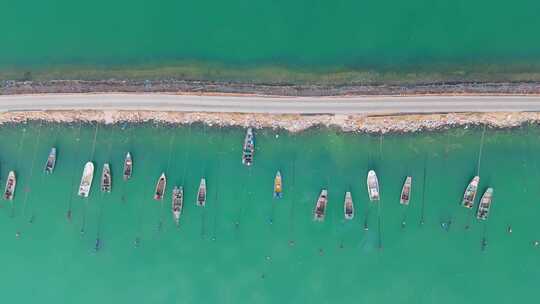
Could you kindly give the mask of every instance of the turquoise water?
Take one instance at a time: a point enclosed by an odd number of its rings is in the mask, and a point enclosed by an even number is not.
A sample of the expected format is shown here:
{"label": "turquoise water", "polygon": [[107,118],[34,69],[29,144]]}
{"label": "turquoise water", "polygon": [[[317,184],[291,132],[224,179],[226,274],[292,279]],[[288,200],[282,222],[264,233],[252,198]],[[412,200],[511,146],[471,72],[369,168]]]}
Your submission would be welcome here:
{"label": "turquoise water", "polygon": [[[344,134],[328,129],[316,129],[297,134],[265,129],[256,132],[257,146],[253,168],[241,166],[241,146],[245,130],[208,128],[198,125],[175,128],[151,124],[135,126],[56,125],[33,123],[28,125],[4,126],[0,129],[0,171],[3,183],[9,169],[17,172],[18,182],[13,204],[2,201],[0,211],[0,259],[4,261],[0,283],[5,301],[50,303],[70,301],[81,303],[137,302],[142,303],[274,303],[278,302],[341,303],[371,302],[376,303],[496,303],[529,302],[536,297],[536,284],[540,275],[539,248],[533,245],[538,236],[538,158],[540,129],[532,126],[511,130],[486,130],[482,141],[483,129],[456,129],[442,132],[411,135],[384,135]],[[481,193],[490,185],[495,189],[493,205],[488,221],[478,222],[471,211],[459,205],[464,188],[479,169]],[[97,169],[92,190],[88,201],[75,196],[84,162],[93,160]],[[186,199],[179,229],[175,227],[170,210],[170,196],[173,184],[184,185]],[[368,169],[375,169],[379,177],[382,201],[378,204],[368,202],[365,181]],[[312,221],[312,210],[321,187],[329,189],[329,205],[325,222]],[[98,182],[102,166],[107,161],[112,164],[113,190],[110,194],[99,193]],[[161,203],[151,200],[155,182],[163,170],[168,176],[166,199]],[[406,175],[414,176],[410,207],[399,205],[399,191]],[[54,145],[58,148],[58,161],[54,175],[44,176],[43,169],[49,148]],[[344,191],[352,191],[356,209],[355,219],[347,222],[343,219]],[[197,186],[202,175],[207,178],[208,199],[206,208],[195,207]],[[121,178],[123,156],[129,150],[134,156],[134,176],[126,183]],[[281,201],[272,199],[273,176],[278,168],[283,173],[284,197]],[[449,222],[451,227],[446,231],[440,224]],[[97,237],[100,241],[99,251],[94,250]],[[73,215],[70,221],[65,217],[69,209]]]}
{"label": "turquoise water", "polygon": [[[286,71],[298,70],[308,73],[324,73],[344,70],[360,72],[366,71],[407,73],[424,72],[460,73],[471,71],[490,73],[538,72],[540,61],[540,39],[535,39],[540,22],[536,15],[540,9],[540,2],[535,0],[497,1],[447,1],[439,0],[385,1],[365,0],[316,1],[300,0],[289,1],[207,0],[201,1],[167,0],[156,3],[148,0],[75,2],[66,0],[26,1],[1,0],[2,14],[0,25],[3,30],[0,51],[0,70],[35,71],[43,68],[55,74],[59,70],[86,69],[91,71],[85,76],[92,77],[92,70],[107,71],[110,75],[141,76],[135,70],[140,67],[178,68],[174,75],[181,78],[199,77],[240,76],[245,69],[283,67]],[[171,71],[162,70],[158,74],[170,76]],[[229,75],[227,70],[241,69]],[[260,77],[270,77],[260,70]],[[287,72],[269,70],[271,74]]]}

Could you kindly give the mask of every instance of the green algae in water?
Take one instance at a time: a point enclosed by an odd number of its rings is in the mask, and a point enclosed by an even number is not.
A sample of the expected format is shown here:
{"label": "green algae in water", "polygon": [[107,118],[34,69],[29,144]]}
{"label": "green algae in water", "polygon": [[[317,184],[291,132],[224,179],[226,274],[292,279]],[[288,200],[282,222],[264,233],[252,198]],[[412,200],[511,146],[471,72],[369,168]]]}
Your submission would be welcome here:
{"label": "green algae in water", "polygon": [[[539,188],[538,157],[540,128],[526,127],[513,130],[486,130],[479,169],[478,163],[482,129],[455,129],[444,132],[386,136],[337,133],[328,129],[314,129],[298,134],[265,129],[257,131],[257,145],[253,168],[245,168],[241,163],[242,129],[217,129],[198,125],[174,128],[156,125],[104,126],[86,125],[31,124],[4,126],[0,129],[0,167],[3,184],[9,170],[17,171],[18,183],[13,203],[1,201],[0,223],[3,299],[8,301],[53,303],[61,301],[96,302],[270,303],[283,302],[337,303],[365,301],[380,303],[472,303],[529,301],[536,296],[536,283],[540,277],[538,251],[533,242],[538,238]],[[488,222],[478,222],[471,211],[459,206],[465,186],[478,169],[481,175],[480,192],[491,186],[496,190]],[[97,168],[91,194],[87,201],[75,195],[84,163],[93,160]],[[185,186],[185,203],[179,229],[175,226],[170,209],[171,190],[174,184]],[[371,168],[376,169],[381,186],[381,203],[369,203],[366,188],[366,173]],[[329,189],[329,205],[325,222],[312,221],[315,201],[322,186]],[[113,192],[108,194],[99,193],[99,178],[103,162],[110,162],[113,176]],[[151,200],[155,183],[162,170],[168,174],[167,198],[162,203]],[[399,205],[399,194],[406,174],[414,176],[410,206]],[[344,191],[352,191],[357,215],[351,222],[343,220]],[[54,175],[45,176],[43,168],[51,145],[58,147],[58,161]],[[206,208],[196,207],[197,186],[202,175],[208,179],[208,198]],[[123,157],[130,150],[134,158],[134,177],[126,183],[122,179]],[[277,169],[283,173],[284,199],[272,199],[273,179]],[[94,250],[97,237],[100,241],[99,251]],[[65,218],[71,208],[71,221]]]}

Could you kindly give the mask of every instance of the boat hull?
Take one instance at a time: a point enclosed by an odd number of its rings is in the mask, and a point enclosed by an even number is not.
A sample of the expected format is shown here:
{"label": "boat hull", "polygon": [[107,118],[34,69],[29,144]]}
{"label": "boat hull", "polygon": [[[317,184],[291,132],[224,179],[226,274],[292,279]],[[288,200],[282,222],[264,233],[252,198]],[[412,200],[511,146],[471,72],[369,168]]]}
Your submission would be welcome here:
{"label": "boat hull", "polygon": [[354,204],[352,198],[352,196],[350,192],[346,192],[344,202],[344,216],[346,220],[352,220],[354,217]]}
{"label": "boat hull", "polygon": [[52,174],[54,170],[56,161],[56,149],[57,148],[53,147],[50,152],[45,166],[45,173],[48,174]]}
{"label": "boat hull", "polygon": [[201,207],[205,207],[206,201],[207,192],[206,187],[206,182],[205,178],[202,178],[200,182],[200,183],[197,195],[197,200],[196,204]]}
{"label": "boat hull", "polygon": [[274,182],[274,188],[273,197],[277,199],[281,199],[283,197],[282,180],[281,173],[278,171],[276,174]]}
{"label": "boat hull", "polygon": [[478,188],[480,178],[478,177],[480,176],[475,176],[470,182],[465,190],[462,202],[462,206],[466,208],[473,208]]}
{"label": "boat hull", "polygon": [[477,212],[477,219],[482,220],[487,220],[491,206],[492,202],[493,192],[493,188],[488,188],[481,197]]}
{"label": "boat hull", "polygon": [[4,190],[3,198],[6,200],[13,200],[15,192],[16,184],[16,176],[14,171],[10,171],[8,175],[8,177],[6,181],[5,192]]}
{"label": "boat hull", "polygon": [[405,205],[405,206],[409,205],[411,189],[412,189],[412,177],[408,176],[405,181],[403,186],[402,189],[400,197],[400,204]]}
{"label": "boat hull", "polygon": [[78,195],[84,197],[88,197],[90,192],[93,178],[94,170],[94,166],[92,162],[87,162],[84,167],[83,173],[82,175],[78,193]]}
{"label": "boat hull", "polygon": [[129,151],[126,155],[124,163],[123,178],[126,181],[130,179],[132,175],[132,168],[133,164],[130,152]]}
{"label": "boat hull", "polygon": [[370,201],[375,202],[380,200],[379,189],[379,185],[377,176],[374,170],[370,170],[368,173],[367,180],[367,184],[368,194]]}
{"label": "boat hull", "polygon": [[327,204],[327,190],[323,189],[318,197],[314,211],[314,220],[317,221],[324,221],[325,217],[326,210]]}
{"label": "boat hull", "polygon": [[165,192],[166,186],[166,177],[164,173],[162,173],[162,174],[159,178],[156,185],[154,196],[153,195],[154,200],[162,200]]}

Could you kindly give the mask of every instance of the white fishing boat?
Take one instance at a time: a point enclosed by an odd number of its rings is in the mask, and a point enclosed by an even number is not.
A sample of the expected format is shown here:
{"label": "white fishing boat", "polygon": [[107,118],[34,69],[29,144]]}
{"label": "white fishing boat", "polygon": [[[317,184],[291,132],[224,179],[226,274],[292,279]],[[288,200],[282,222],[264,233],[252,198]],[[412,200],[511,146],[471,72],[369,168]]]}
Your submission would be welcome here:
{"label": "white fishing boat", "polygon": [[172,192],[172,208],[173,218],[178,226],[179,223],[180,215],[181,215],[183,206],[183,187],[179,187],[175,186]]}
{"label": "white fishing boat", "polygon": [[84,167],[84,168],[79,188],[78,195],[84,197],[88,197],[89,195],[92,183],[94,171],[94,166],[92,162],[87,162]]}
{"label": "white fishing boat", "polygon": [[405,205],[409,205],[411,189],[412,187],[412,178],[411,176],[407,176],[405,181],[403,185],[400,197],[400,204]]}
{"label": "white fishing boat", "polygon": [[8,174],[8,178],[7,179],[4,193],[3,198],[6,200],[13,200],[14,195],[16,186],[16,176],[14,171],[10,171]]}
{"label": "white fishing boat", "polygon": [[477,218],[480,220],[486,220],[489,214],[489,211],[491,206],[493,194],[493,188],[489,187],[484,193],[481,198],[477,212]]}
{"label": "white fishing boat", "polygon": [[345,195],[344,204],[344,215],[345,219],[350,220],[354,218],[354,204],[352,198],[351,192],[347,191]]}
{"label": "white fishing boat", "polygon": [[281,174],[280,171],[277,171],[274,182],[274,192],[273,197],[279,199],[283,197],[282,180]]}
{"label": "white fishing boat", "polygon": [[468,208],[472,208],[474,205],[475,198],[477,193],[479,182],[479,176],[474,176],[473,178],[468,185],[464,193],[462,204],[464,207]]}
{"label": "white fishing boat", "polygon": [[104,192],[111,192],[112,184],[112,179],[110,169],[110,165],[107,163],[106,162],[103,166],[102,174],[101,179],[101,191]]}
{"label": "white fishing boat", "polygon": [[56,161],[56,148],[54,147],[52,147],[48,156],[45,168],[45,173],[50,174],[52,174],[54,170]]}
{"label": "white fishing boat", "polygon": [[162,200],[165,191],[166,185],[166,178],[165,173],[162,173],[157,182],[154,194],[154,200]]}
{"label": "white fishing boat", "polygon": [[128,152],[125,157],[123,175],[123,179],[126,181],[131,178],[132,174],[132,169],[133,165],[132,158],[130,152]]}
{"label": "white fishing boat", "polygon": [[197,198],[197,203],[195,203],[199,206],[204,207],[206,203],[207,190],[206,189],[206,179],[204,178],[202,178],[198,189]]}
{"label": "white fishing boat", "polygon": [[255,141],[253,132],[252,128],[248,128],[246,132],[246,135],[244,140],[242,158],[242,163],[247,166],[251,166],[251,165],[253,161],[254,147]]}
{"label": "white fishing boat", "polygon": [[379,189],[379,185],[377,176],[374,170],[370,170],[368,173],[367,180],[367,185],[368,193],[370,201],[378,201],[380,200]]}
{"label": "white fishing boat", "polygon": [[318,198],[316,204],[314,211],[314,220],[319,221],[323,221],[325,217],[325,213],[327,204],[328,197],[327,199],[327,189],[322,189]]}

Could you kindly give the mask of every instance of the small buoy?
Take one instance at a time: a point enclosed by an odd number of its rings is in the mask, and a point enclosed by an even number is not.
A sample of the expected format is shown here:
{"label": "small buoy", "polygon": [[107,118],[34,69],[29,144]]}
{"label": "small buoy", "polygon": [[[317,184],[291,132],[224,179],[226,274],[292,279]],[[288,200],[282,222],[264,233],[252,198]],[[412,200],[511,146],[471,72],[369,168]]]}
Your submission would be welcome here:
{"label": "small buoy", "polygon": [[406,224],[405,220],[404,222],[403,220],[401,223],[401,228],[405,228]]}
{"label": "small buoy", "polygon": [[537,247],[540,245],[540,242],[537,240],[536,239],[533,243],[534,246]]}
{"label": "small buoy", "polygon": [[509,225],[507,228],[507,232],[510,233],[512,233],[512,227]]}
{"label": "small buoy", "polygon": [[267,261],[270,261],[271,259],[271,255],[270,257],[269,255],[265,257]]}
{"label": "small buoy", "polygon": [[368,224],[366,222],[364,225],[364,230],[367,231],[369,230]]}
{"label": "small buoy", "polygon": [[275,137],[276,139],[279,138],[279,134],[276,134]]}
{"label": "small buoy", "polygon": [[214,235],[211,239],[212,241],[216,241],[216,237]]}
{"label": "small buoy", "polygon": [[16,238],[19,238],[20,237],[20,233],[18,230],[16,233]]}

